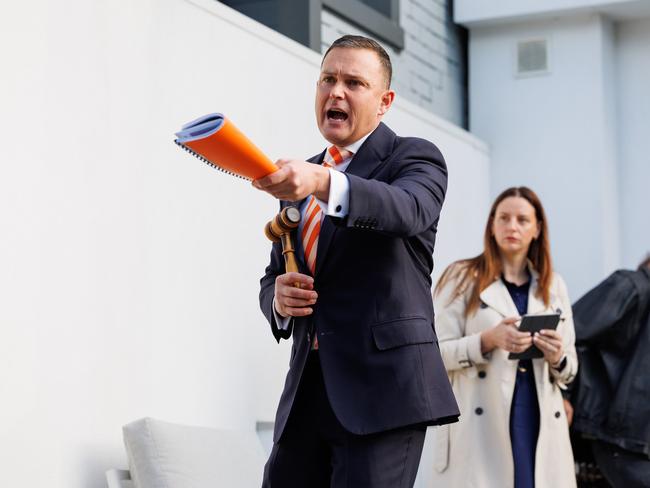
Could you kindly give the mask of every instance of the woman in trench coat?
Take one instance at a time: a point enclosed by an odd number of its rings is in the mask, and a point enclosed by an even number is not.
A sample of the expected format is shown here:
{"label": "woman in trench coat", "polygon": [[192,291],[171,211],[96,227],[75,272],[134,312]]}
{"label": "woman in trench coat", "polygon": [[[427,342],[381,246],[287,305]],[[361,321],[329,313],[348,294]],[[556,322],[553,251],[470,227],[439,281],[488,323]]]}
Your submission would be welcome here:
{"label": "woman in trench coat", "polygon": [[[454,488],[571,488],[576,486],[573,458],[561,391],[575,376],[577,367],[571,306],[564,280],[552,270],[546,218],[540,201],[531,189],[521,187],[507,189],[495,201],[490,212],[484,235],[484,251],[479,256],[454,263],[443,274],[435,290],[436,329],[441,352],[461,413],[460,422],[434,429],[434,486]],[[559,313],[560,319],[557,329],[531,335],[516,328],[521,315]],[[521,361],[507,359],[510,352],[522,352],[533,344],[545,354],[543,358]]]}

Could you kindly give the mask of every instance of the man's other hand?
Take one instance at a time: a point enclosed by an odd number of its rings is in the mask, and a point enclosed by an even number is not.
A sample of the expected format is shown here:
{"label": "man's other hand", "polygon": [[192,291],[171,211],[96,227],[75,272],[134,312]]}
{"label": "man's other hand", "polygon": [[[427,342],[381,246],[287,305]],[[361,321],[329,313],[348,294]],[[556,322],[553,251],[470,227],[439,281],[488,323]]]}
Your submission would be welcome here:
{"label": "man's other hand", "polygon": [[313,278],[307,275],[295,272],[291,272],[277,276],[275,283],[275,306],[276,310],[281,316],[286,317],[292,316],[295,317],[307,316],[314,312],[310,305],[316,304],[317,294],[313,289]]}
{"label": "man's other hand", "polygon": [[281,159],[275,162],[280,170],[252,182],[253,187],[266,192],[278,199],[292,202],[299,201],[312,194],[322,201],[327,202],[329,197],[330,175],[327,169],[319,165],[297,160]]}

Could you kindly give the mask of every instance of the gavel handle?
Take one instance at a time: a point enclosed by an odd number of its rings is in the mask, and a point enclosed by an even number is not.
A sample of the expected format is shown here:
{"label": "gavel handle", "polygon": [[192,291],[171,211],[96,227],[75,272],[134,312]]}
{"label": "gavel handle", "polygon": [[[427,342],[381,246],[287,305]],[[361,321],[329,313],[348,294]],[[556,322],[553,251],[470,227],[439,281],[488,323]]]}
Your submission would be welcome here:
{"label": "gavel handle", "polygon": [[[281,237],[284,259],[285,257],[285,266],[286,272],[299,272],[297,262],[295,256],[295,252],[292,243],[291,238],[289,233],[284,233]],[[301,288],[301,284],[296,282],[294,285],[299,288]]]}

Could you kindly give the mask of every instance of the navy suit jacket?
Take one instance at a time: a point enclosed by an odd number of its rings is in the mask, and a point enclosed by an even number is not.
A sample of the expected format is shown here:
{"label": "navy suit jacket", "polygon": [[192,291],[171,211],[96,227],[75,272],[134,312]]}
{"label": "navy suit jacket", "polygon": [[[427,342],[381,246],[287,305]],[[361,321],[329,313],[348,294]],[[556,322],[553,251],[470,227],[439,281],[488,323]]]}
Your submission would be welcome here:
{"label": "navy suit jacket", "polygon": [[[408,425],[424,423],[432,425],[457,421],[459,413],[437,345],[431,289],[432,258],[438,221],[446,190],[447,170],[441,153],[431,142],[416,138],[400,138],[382,122],[362,145],[345,172],[350,184],[349,215],[342,219],[325,216],[320,231],[314,280],[318,297],[312,316],[292,319],[289,330],[278,329],[272,310],[276,275],[285,273],[280,244],[274,244],[269,265],[261,281],[260,306],[270,324],[276,340],[293,338],[290,365],[276,418],[274,440],[280,439],[293,403],[310,348],[312,334],[317,334],[320,360],[326,389],[333,411],[344,428],[355,434],[370,434]],[[324,153],[309,160],[317,165],[322,162]],[[299,238],[294,231],[295,248],[302,249]],[[303,262],[299,263],[301,273],[310,274]],[[301,203],[281,202],[282,207]]]}

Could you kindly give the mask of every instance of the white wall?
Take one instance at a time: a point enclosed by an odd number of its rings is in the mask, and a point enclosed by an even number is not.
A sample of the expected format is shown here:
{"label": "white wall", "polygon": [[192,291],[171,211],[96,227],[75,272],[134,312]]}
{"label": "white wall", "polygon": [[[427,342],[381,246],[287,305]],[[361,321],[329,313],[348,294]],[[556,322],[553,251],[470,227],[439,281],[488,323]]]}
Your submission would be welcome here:
{"label": "white wall", "polygon": [[[103,471],[110,466],[125,466],[120,426],[144,415],[191,424],[253,429],[256,420],[272,420],[287,364],[288,344],[276,346],[257,306],[258,281],[268,258],[269,246],[262,233],[263,224],[277,212],[276,202],[243,182],[218,173],[187,156],[172,143],[173,133],[184,122],[206,112],[223,111],[271,157],[312,155],[325,146],[313,122],[312,103],[320,56],[211,0],[167,0],[96,2],[77,0],[54,2],[11,2],[0,17],[1,107],[0,249],[0,462],[5,486],[96,488],[103,486]],[[401,100],[387,119],[399,133],[421,135],[439,143],[449,162],[451,185],[440,228],[437,262],[443,265],[456,258],[472,254],[480,247],[480,231],[488,202],[488,159],[486,147],[477,139]]]}
{"label": "white wall", "polygon": [[650,156],[648,150],[648,138],[650,134],[650,97],[648,90],[650,83],[650,19],[646,18],[618,24],[616,49],[617,59],[617,104],[618,110],[617,125],[619,141],[619,150],[620,172],[619,179],[621,199],[621,231],[622,264],[630,268],[635,268],[640,260],[650,251]]}
{"label": "white wall", "polygon": [[[491,145],[492,154],[491,191],[494,196],[509,186],[529,185],[539,194],[548,214],[552,247],[556,267],[567,279],[571,296],[577,298],[619,264],[618,191],[616,168],[615,111],[612,106],[614,61],[613,30],[610,23],[599,15],[584,16],[472,29],[470,36],[470,130]],[[549,43],[549,73],[539,76],[519,77],[515,75],[515,49],[517,41],[532,38],[547,38]]]}
{"label": "white wall", "polygon": [[574,13],[590,13],[605,12],[617,15],[635,15],[640,12],[648,12],[648,2],[644,0],[502,0],[496,1],[474,0],[454,0],[454,17],[456,22],[467,25],[476,25],[488,22],[490,23],[537,17],[563,16]]}

